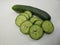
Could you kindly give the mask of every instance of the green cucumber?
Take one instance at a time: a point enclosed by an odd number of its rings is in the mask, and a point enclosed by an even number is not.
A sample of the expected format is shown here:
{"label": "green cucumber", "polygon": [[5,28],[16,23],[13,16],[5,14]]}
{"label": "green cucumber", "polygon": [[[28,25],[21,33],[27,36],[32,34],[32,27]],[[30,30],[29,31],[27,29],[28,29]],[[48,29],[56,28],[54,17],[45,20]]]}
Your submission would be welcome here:
{"label": "green cucumber", "polygon": [[25,11],[24,13],[28,14],[30,18],[32,17],[32,13],[29,11]]}
{"label": "green cucumber", "polygon": [[29,20],[33,23],[38,20],[40,20],[40,18],[36,16],[34,16]]}
{"label": "green cucumber", "polygon": [[17,26],[20,26],[23,22],[27,20],[27,18],[26,17],[22,15],[18,15],[16,18],[15,22]]}
{"label": "green cucumber", "polygon": [[30,18],[28,14],[24,13],[20,13],[20,15],[22,15],[26,17],[28,20]]}
{"label": "green cucumber", "polygon": [[23,12],[27,10],[32,12],[32,14],[37,16],[44,20],[50,20],[51,19],[50,15],[46,12],[42,10],[31,6],[21,5],[14,5],[12,8],[13,10],[20,13],[21,12]]}
{"label": "green cucumber", "polygon": [[44,31],[44,32],[49,34],[53,32],[54,28],[54,27],[52,23],[53,22],[51,22],[47,20],[43,22],[42,27]]}
{"label": "green cucumber", "polygon": [[43,22],[42,20],[38,20],[34,23],[37,25],[41,26]]}
{"label": "green cucumber", "polygon": [[29,32],[29,36],[33,39],[36,40],[40,39],[43,35],[43,31],[41,27],[37,25],[32,25],[30,28]]}
{"label": "green cucumber", "polygon": [[25,21],[25,22],[21,24],[20,31],[24,34],[28,34],[29,30],[29,29],[32,25],[33,24],[29,21]]}

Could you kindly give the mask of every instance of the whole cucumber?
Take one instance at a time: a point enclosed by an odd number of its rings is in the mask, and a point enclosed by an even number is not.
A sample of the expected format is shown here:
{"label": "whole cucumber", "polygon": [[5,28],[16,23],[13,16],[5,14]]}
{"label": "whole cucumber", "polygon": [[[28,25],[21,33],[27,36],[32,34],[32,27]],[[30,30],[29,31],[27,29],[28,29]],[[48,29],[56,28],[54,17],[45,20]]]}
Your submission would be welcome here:
{"label": "whole cucumber", "polygon": [[15,5],[11,8],[15,11],[18,12],[23,12],[27,10],[27,11],[31,11],[33,15],[35,15],[39,17],[44,20],[50,20],[51,18],[51,16],[46,12],[42,10],[31,6],[23,5]]}

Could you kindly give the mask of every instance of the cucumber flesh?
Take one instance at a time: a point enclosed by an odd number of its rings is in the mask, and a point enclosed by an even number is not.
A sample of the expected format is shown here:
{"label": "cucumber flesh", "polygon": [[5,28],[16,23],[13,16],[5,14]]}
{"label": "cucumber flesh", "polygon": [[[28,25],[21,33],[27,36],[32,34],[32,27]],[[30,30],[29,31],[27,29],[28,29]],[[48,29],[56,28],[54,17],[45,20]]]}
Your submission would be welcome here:
{"label": "cucumber flesh", "polygon": [[30,21],[24,21],[26,22],[22,23],[20,29],[22,33],[27,34],[28,34],[29,29],[32,24]]}
{"label": "cucumber flesh", "polygon": [[28,14],[30,18],[32,17],[32,13],[29,11],[25,11],[24,13]]}
{"label": "cucumber flesh", "polygon": [[44,31],[44,32],[49,34],[53,32],[54,28],[53,24],[52,23],[52,22],[46,20],[46,21],[43,22],[42,27]]}
{"label": "cucumber flesh", "polygon": [[37,25],[32,25],[29,31],[29,35],[32,39],[36,40],[40,39],[43,35],[43,31],[41,27]]}
{"label": "cucumber flesh", "polygon": [[42,20],[39,20],[35,22],[35,24],[41,26],[43,22]]}
{"label": "cucumber flesh", "polygon": [[21,13],[19,14],[24,16],[28,19],[31,17],[27,16],[29,15],[25,13]]}
{"label": "cucumber flesh", "polygon": [[34,16],[29,20],[33,23],[38,20],[39,20],[41,19],[36,16]]}
{"label": "cucumber flesh", "polygon": [[17,26],[20,26],[23,22],[27,20],[25,16],[20,15],[19,14],[16,18],[15,22]]}

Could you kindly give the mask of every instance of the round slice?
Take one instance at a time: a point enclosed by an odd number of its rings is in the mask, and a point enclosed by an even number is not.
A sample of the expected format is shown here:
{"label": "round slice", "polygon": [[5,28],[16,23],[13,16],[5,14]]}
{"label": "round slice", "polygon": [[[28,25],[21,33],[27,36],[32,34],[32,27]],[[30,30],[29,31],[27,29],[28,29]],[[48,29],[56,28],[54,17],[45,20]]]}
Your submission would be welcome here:
{"label": "round slice", "polygon": [[38,20],[34,23],[37,25],[41,26],[43,21],[42,20]]}
{"label": "round slice", "polygon": [[44,31],[45,32],[49,34],[53,32],[54,28],[53,24],[49,21],[47,21],[47,20],[43,22],[42,27]]}
{"label": "round slice", "polygon": [[31,38],[36,40],[40,39],[43,35],[43,31],[41,27],[37,25],[32,25],[29,31],[29,34]]}
{"label": "round slice", "polygon": [[25,34],[28,34],[29,29],[32,25],[33,24],[29,21],[25,21],[24,24],[23,22],[20,28],[21,32]]}
{"label": "round slice", "polygon": [[32,13],[30,11],[26,11],[23,13],[29,14],[27,15],[31,18],[32,17]]}
{"label": "round slice", "polygon": [[27,18],[26,17],[22,15],[18,15],[16,18],[15,22],[17,26],[20,26],[23,22],[27,20]]}
{"label": "round slice", "polygon": [[36,16],[34,16],[29,20],[33,23],[38,20],[39,20],[41,19]]}
{"label": "round slice", "polygon": [[29,15],[25,13],[21,13],[19,14],[24,16],[28,19],[31,17],[27,16]]}

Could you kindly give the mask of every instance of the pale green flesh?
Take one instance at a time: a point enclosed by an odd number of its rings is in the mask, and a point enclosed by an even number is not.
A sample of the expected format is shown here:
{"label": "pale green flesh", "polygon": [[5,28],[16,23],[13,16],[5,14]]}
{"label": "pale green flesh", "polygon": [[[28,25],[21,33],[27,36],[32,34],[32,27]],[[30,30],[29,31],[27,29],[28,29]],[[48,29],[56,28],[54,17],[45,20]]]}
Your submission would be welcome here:
{"label": "pale green flesh", "polygon": [[19,15],[18,15],[15,21],[16,25],[19,26],[25,21],[27,20],[25,16]]}
{"label": "pale green flesh", "polygon": [[37,21],[36,20],[35,24],[41,26],[43,21],[41,20]]}
{"label": "pale green flesh", "polygon": [[54,27],[52,23],[49,21],[44,21],[44,23],[42,25],[43,30],[47,33],[49,33],[53,32]]}
{"label": "pale green flesh", "polygon": [[25,11],[24,13],[28,14],[30,18],[32,17],[32,13],[29,11]]}
{"label": "pale green flesh", "polygon": [[21,13],[19,14],[24,16],[28,19],[31,17],[27,16],[29,15],[25,13]]}
{"label": "pale green flesh", "polygon": [[30,20],[33,24],[36,20],[40,20],[41,19],[36,16],[33,16]]}
{"label": "pale green flesh", "polygon": [[34,26],[31,26],[29,33],[31,38],[35,39],[36,40],[40,38],[41,36],[42,38],[43,32],[42,28],[37,25],[32,25]]}
{"label": "pale green flesh", "polygon": [[21,28],[22,29],[20,29],[22,33],[27,34],[28,34],[29,29],[32,24],[30,21],[24,21],[26,22],[22,23]]}

